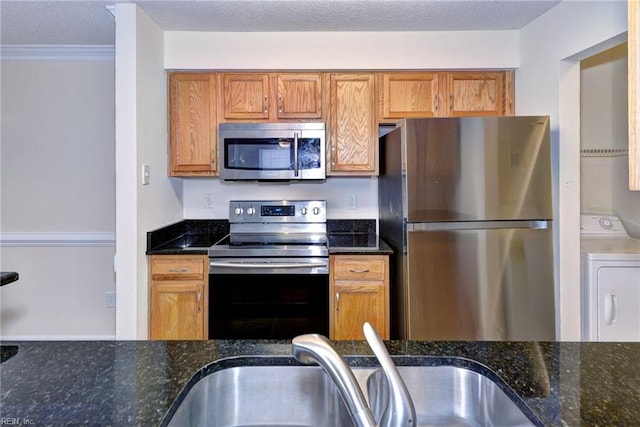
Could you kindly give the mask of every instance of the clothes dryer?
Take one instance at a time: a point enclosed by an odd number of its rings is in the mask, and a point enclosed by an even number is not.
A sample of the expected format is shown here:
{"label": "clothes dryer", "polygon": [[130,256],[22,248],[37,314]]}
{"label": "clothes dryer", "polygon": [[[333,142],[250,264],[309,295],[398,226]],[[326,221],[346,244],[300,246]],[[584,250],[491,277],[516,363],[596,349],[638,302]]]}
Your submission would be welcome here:
{"label": "clothes dryer", "polygon": [[593,215],[582,215],[581,220],[581,304],[582,308],[581,325],[583,341],[640,341],[640,240],[629,237],[620,220],[615,216]]}

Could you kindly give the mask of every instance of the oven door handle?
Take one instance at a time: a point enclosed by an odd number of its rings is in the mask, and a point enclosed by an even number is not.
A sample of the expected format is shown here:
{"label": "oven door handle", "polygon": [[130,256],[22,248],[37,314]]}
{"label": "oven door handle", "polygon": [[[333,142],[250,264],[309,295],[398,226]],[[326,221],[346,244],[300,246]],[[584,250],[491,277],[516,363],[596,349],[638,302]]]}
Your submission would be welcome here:
{"label": "oven door handle", "polygon": [[294,262],[284,263],[278,263],[268,262],[264,263],[256,262],[242,262],[224,261],[220,262],[211,260],[210,265],[212,267],[239,268],[297,268],[320,267],[326,267],[327,265],[326,261],[310,262],[302,262],[298,263]]}

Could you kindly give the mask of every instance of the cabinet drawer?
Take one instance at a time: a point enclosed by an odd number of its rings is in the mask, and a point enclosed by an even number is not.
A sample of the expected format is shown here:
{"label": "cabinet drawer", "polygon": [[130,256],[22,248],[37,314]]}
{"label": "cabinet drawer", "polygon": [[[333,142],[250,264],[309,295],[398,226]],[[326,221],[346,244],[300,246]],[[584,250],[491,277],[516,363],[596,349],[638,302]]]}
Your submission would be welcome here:
{"label": "cabinet drawer", "polygon": [[332,267],[333,276],[335,280],[384,280],[386,275],[385,268],[385,261],[384,257],[377,258],[363,257],[365,259],[360,259],[357,257],[336,257]]}
{"label": "cabinet drawer", "polygon": [[153,280],[191,280],[204,279],[206,266],[205,257],[186,256],[182,257],[164,256],[156,256],[151,258],[151,274]]}

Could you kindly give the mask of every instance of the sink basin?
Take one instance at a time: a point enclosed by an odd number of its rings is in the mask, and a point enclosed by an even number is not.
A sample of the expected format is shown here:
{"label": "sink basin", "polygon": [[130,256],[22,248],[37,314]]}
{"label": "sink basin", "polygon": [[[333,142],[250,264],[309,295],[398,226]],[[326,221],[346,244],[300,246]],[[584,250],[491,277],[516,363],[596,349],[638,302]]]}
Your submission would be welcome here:
{"label": "sink basin", "polygon": [[[352,421],[335,385],[318,365],[291,365],[292,358],[267,358],[255,366],[239,357],[235,362],[244,365],[223,368],[207,374],[181,393],[162,421],[161,426],[264,427],[287,426],[311,426],[318,427],[353,426]],[[451,426],[524,426],[541,425],[530,410],[498,376],[487,370],[489,377],[475,371],[484,372],[480,364],[472,370],[475,362],[464,360],[465,367],[455,366],[457,358],[448,358],[440,366],[436,358],[429,358],[429,364],[439,366],[398,366],[398,370],[406,384],[415,406],[418,426],[446,425]],[[377,366],[351,367],[377,421],[388,399],[388,388],[382,370]],[[376,364],[370,357],[362,365]],[[416,363],[421,363],[421,358],[416,358]]]}
{"label": "sink basin", "polygon": [[[416,426],[533,426],[541,424],[533,421],[524,413],[535,419],[535,417],[513,391],[511,397],[502,389],[497,381],[501,382],[497,376],[495,381],[475,371],[462,367],[442,365],[444,366],[398,366],[398,370],[406,385],[414,403],[417,420]],[[367,380],[367,393],[374,418],[378,419],[389,398],[386,380],[382,371],[377,369]]]}
{"label": "sink basin", "polygon": [[[242,427],[257,426],[352,426],[347,409],[331,379],[317,366],[242,366],[220,370],[206,376],[196,383],[188,392],[166,425],[183,427],[188,426]],[[363,378],[371,373],[373,369],[355,369]]]}

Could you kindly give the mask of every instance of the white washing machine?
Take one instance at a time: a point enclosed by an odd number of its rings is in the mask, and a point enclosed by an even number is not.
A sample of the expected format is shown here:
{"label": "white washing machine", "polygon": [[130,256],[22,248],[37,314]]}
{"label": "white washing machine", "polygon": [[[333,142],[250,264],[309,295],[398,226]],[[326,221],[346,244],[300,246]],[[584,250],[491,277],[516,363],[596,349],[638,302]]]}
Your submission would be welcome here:
{"label": "white washing machine", "polygon": [[614,216],[592,215],[581,215],[581,271],[582,341],[640,341],[640,239],[630,238],[619,219]]}

